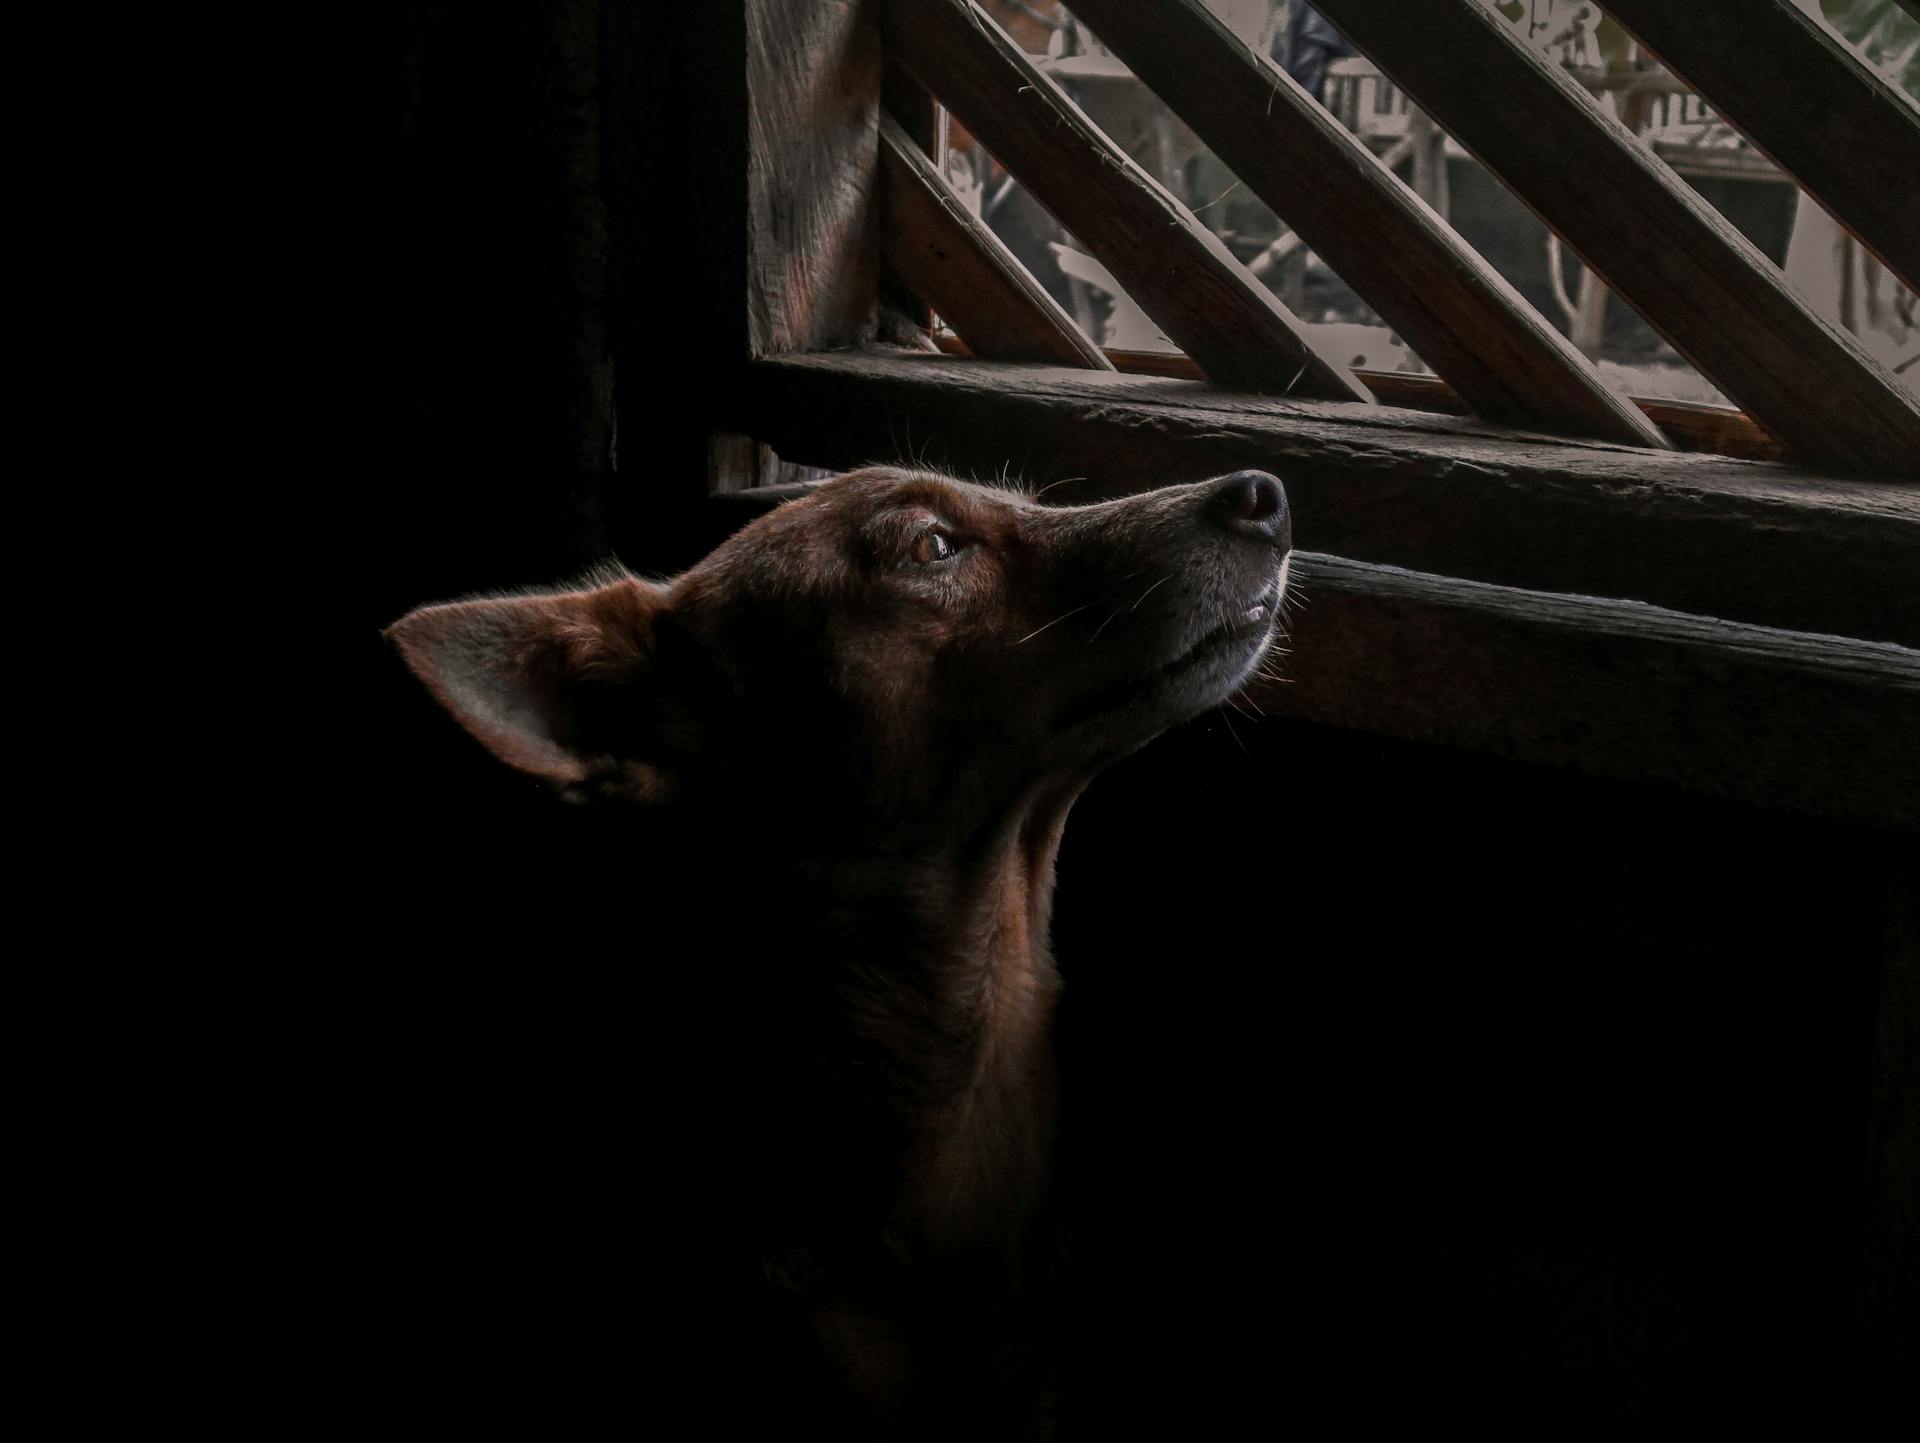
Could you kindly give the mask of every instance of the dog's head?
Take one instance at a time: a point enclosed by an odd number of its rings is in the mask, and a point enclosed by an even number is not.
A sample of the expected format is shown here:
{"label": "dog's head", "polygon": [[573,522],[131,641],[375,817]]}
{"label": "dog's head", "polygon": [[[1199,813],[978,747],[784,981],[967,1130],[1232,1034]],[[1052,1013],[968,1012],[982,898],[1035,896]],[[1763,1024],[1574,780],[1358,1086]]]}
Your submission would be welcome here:
{"label": "dog's head", "polygon": [[411,667],[474,735],[510,764],[579,792],[661,801],[723,787],[777,806],[813,800],[886,827],[919,813],[999,802],[1013,789],[1077,782],[1173,723],[1223,701],[1253,673],[1274,637],[1286,576],[1291,527],[1280,483],[1256,471],[1084,507],[1047,507],[1021,495],[918,471],[879,467],[850,474],[753,521],[684,575],[659,583],[615,572],[576,590],[478,599],[420,608],[389,629]]}

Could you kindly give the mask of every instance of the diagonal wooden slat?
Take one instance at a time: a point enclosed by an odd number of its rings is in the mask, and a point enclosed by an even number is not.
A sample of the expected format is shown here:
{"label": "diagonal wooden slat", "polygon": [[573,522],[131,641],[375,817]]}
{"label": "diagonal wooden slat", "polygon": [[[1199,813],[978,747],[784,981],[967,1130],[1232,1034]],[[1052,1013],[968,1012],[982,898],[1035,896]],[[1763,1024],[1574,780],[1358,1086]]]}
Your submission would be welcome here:
{"label": "diagonal wooden slat", "polygon": [[1644,415],[1602,378],[1590,362],[1359,140],[1271,61],[1251,50],[1198,0],[1075,0],[1074,11],[1210,147],[1221,161],[1306,241],[1478,414],[1515,424],[1654,447],[1668,443]]}
{"label": "diagonal wooden slat", "polygon": [[1218,383],[1256,391],[1371,402],[1370,394],[1346,367],[1318,353],[1298,322],[1193,215],[1103,134],[1053,82],[1036,70],[1014,42],[972,0],[891,0],[884,18],[889,54],[907,67],[1100,260],[1148,315]]}
{"label": "diagonal wooden slat", "polygon": [[1754,0],[1737,7],[1674,3],[1670,0],[1602,0],[1607,11],[1794,178],[1908,285],[1920,290],[1920,106],[1882,82],[1835,35],[1788,0]]}
{"label": "diagonal wooden slat", "polygon": [[1848,335],[1812,311],[1771,262],[1593,101],[1578,84],[1512,33],[1501,17],[1475,0],[1428,0],[1415,18],[1399,0],[1316,0],[1316,7],[1507,184],[1609,284],[1753,419],[1804,461],[1829,468],[1920,479],[1920,403]]}
{"label": "diagonal wooden slat", "polygon": [[[916,149],[930,158],[937,172],[947,154],[948,113],[897,62],[883,65],[882,88],[882,114],[891,116]],[[931,305],[885,263],[886,237],[882,235],[881,303],[903,312],[919,328],[930,329],[934,319]],[[879,203],[881,223],[884,228],[887,209],[884,193]],[[884,176],[886,161],[882,152],[880,165]]]}
{"label": "diagonal wooden slat", "polygon": [[883,113],[880,123],[882,194],[882,257],[907,285],[931,303],[977,355],[989,359],[1038,361],[1112,371],[1113,365],[991,230],[969,213],[922,150],[892,117]]}

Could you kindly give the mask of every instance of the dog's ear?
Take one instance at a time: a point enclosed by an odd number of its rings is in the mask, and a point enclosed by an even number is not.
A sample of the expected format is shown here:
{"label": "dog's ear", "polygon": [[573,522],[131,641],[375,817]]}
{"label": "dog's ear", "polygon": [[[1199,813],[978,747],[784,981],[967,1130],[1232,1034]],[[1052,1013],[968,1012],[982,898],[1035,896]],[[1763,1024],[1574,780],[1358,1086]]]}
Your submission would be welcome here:
{"label": "dog's ear", "polygon": [[580,590],[463,601],[420,607],[386,629],[414,673],[474,736],[508,764],[564,787],[620,778],[621,790],[645,797],[666,787],[665,778],[635,759],[648,750],[649,715],[657,688],[654,636],[666,608],[660,587],[625,574]]}

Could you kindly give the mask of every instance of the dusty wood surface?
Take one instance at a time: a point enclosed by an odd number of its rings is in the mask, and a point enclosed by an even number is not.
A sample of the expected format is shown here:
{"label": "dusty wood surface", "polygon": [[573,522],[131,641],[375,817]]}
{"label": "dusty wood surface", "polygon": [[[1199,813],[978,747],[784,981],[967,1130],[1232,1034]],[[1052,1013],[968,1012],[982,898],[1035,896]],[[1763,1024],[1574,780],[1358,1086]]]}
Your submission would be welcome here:
{"label": "dusty wood surface", "polygon": [[1920,290],[1920,108],[1869,71],[1837,37],[1788,0],[1752,0],[1736,8],[1672,4],[1665,0],[1609,0],[1607,11],[1794,178],[1908,285]]}
{"label": "dusty wood surface", "polygon": [[1304,600],[1291,625],[1282,684],[1263,684],[1253,694],[1262,711],[1626,778],[1668,779],[1692,790],[1775,808],[1899,829],[1920,825],[1920,671],[1920,653],[1897,647],[1727,623],[1632,603],[1507,589],[1314,554],[1295,559]]}
{"label": "dusty wood surface", "polygon": [[[728,349],[751,357],[851,345],[875,338],[880,296],[877,135],[882,77],[879,23],[873,0],[746,0],[710,17],[714,122],[701,136],[715,174],[743,178],[744,194],[721,187],[692,198],[691,207],[719,256],[707,281],[739,309],[729,316]],[[709,493],[789,481],[808,474],[784,463],[766,446],[744,436],[717,430],[708,441],[706,486]]]}
{"label": "dusty wood surface", "polygon": [[726,394],[739,415],[732,428],[766,441],[791,460],[842,468],[909,455],[965,474],[998,475],[1006,466],[1032,486],[1061,482],[1049,499],[1086,499],[1260,466],[1287,483],[1299,545],[1367,560],[1526,588],[1636,599],[1704,615],[1920,646],[1920,488],[1727,458],[1555,440],[1434,413],[1246,396],[1194,382],[913,354],[850,352],[771,359],[753,366]]}
{"label": "dusty wood surface", "polygon": [[1262,392],[1370,402],[1370,394],[1343,365],[1318,353],[1293,317],[1192,214],[1089,121],[1052,80],[1034,69],[1016,44],[971,0],[893,0],[886,13],[889,54],[905,65],[1043,203],[1171,338],[1222,384]]}
{"label": "dusty wood surface", "polygon": [[739,164],[746,178],[744,279],[750,353],[758,355],[853,344],[873,336],[878,294],[877,129],[880,110],[881,54],[876,8],[869,0],[744,0],[746,145]]}
{"label": "dusty wood surface", "polygon": [[1083,0],[1074,11],[1195,132],[1226,166],[1303,238],[1477,413],[1549,431],[1658,447],[1667,444],[1659,431],[1416,193],[1397,180],[1366,146],[1266,57],[1252,51],[1198,0]]}
{"label": "dusty wood surface", "polygon": [[994,359],[1042,361],[1111,371],[1113,365],[991,230],[969,212],[920,148],[892,118],[882,117],[880,136],[882,171],[882,246],[888,266],[962,335],[973,354]]}
{"label": "dusty wood surface", "polygon": [[[1629,397],[1678,449],[1710,452],[1747,459],[1776,461],[1784,459],[1785,452],[1777,441],[1752,423],[1742,412],[1726,406],[1649,397]],[[1439,377],[1400,372],[1384,372],[1359,369],[1355,373],[1382,404],[1463,415],[1470,409],[1449,384]],[[1110,349],[1105,352],[1116,370],[1131,374],[1148,374],[1202,380],[1205,374],[1185,356],[1177,354]]]}
{"label": "dusty wood surface", "polygon": [[1809,310],[1778,269],[1700,197],[1648,153],[1572,79],[1526,44],[1478,0],[1432,0],[1411,24],[1405,6],[1385,0],[1329,0],[1320,10],[1567,241],[1595,271],[1740,407],[1809,465],[1873,474],[1920,477],[1920,404],[1848,334]]}

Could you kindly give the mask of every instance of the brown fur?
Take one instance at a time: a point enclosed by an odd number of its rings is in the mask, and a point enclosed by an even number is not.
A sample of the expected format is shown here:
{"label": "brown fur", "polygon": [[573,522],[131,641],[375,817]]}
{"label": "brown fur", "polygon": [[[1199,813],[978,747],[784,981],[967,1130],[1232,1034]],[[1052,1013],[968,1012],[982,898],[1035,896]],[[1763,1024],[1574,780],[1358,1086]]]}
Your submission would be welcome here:
{"label": "brown fur", "polygon": [[[572,592],[488,598],[420,608],[389,631],[411,667],[468,730],[504,760],[586,801],[640,805],[658,845],[635,859],[634,885],[653,884],[638,933],[690,927],[684,967],[706,990],[667,1023],[711,1030],[674,1071],[688,1215],[747,1270],[737,1306],[790,1320],[763,1333],[763,1361],[801,1359],[777,1418],[822,1408],[848,1436],[1041,1436],[1047,1416],[1040,1257],[1057,1094],[1048,1031],[1060,982],[1047,946],[1055,858],[1069,806],[1095,772],[1174,722],[1223,700],[1256,666],[1272,637],[1288,539],[1284,502],[1271,478],[1228,478],[1072,509],[921,472],[877,468],[845,477],[754,522],[685,574],[661,583],[612,572]],[[727,856],[755,859],[728,887]],[[954,555],[941,558],[929,530],[951,538]]]}

